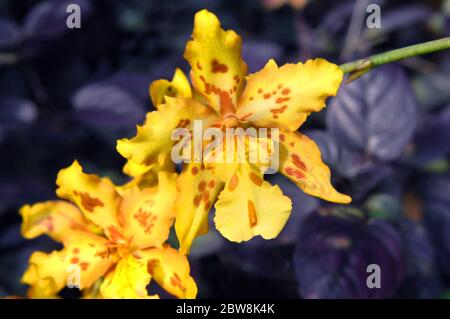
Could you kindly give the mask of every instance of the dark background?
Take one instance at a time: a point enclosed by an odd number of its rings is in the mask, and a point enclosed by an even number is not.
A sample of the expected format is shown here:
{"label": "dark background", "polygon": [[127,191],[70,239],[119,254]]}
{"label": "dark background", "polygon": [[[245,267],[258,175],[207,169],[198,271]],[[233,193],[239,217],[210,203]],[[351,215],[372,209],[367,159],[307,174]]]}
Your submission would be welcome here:
{"label": "dark background", "polygon": [[[176,67],[188,70],[188,65],[181,57],[192,30],[194,13],[206,7],[217,15],[226,29],[233,29],[242,36],[244,57],[251,73],[257,71],[271,57],[281,64],[320,56],[338,64],[375,53],[448,36],[450,32],[450,1],[351,1],[309,0],[298,10],[287,4],[273,9],[273,1],[197,1],[138,1],[84,0],[58,1],[0,0],[0,296],[24,295],[26,288],[18,282],[31,253],[36,250],[50,251],[58,246],[45,237],[30,241],[21,238],[18,210],[23,204],[54,199],[56,173],[77,158],[88,171],[108,176],[119,183],[127,180],[120,170],[125,161],[115,150],[116,139],[135,135],[135,127],[152,108],[148,95],[148,86],[152,80],[171,77]],[[280,176],[270,176],[294,201],[294,209],[287,226],[276,240],[266,241],[258,239],[239,245],[226,242],[213,230],[197,242],[190,258],[193,274],[199,286],[199,297],[339,298],[444,298],[450,293],[450,55],[448,51],[415,58],[381,68],[342,88],[324,111],[313,115],[301,130],[320,144],[324,160],[330,165],[337,188],[355,199],[351,206],[332,205],[306,195]],[[70,30],[66,28],[66,5],[77,2],[82,8],[82,28]],[[381,7],[381,29],[368,29],[365,25],[367,3],[378,3]],[[382,274],[381,289],[368,289],[366,267],[373,263],[380,265]]]}

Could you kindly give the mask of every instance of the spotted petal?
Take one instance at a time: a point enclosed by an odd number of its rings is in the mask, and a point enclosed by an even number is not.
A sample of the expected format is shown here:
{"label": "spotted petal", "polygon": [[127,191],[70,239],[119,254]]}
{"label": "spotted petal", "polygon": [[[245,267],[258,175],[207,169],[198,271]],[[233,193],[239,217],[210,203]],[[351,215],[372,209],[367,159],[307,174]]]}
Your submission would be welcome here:
{"label": "spotted petal", "polygon": [[[160,167],[166,166],[168,161],[171,161],[171,152],[175,141],[172,140],[172,134],[175,128],[185,128],[191,131],[195,120],[201,120],[200,126],[207,127],[217,119],[212,110],[205,106],[191,99],[177,98],[172,98],[166,97],[166,104],[160,105],[159,110],[147,114],[147,118],[145,124],[137,129],[137,135],[131,139],[122,139],[118,141],[117,146],[118,152],[136,165],[143,165],[150,168],[156,165]],[[141,173],[143,168],[141,167],[138,173]]]}
{"label": "spotted petal", "polygon": [[249,240],[255,236],[260,235],[265,239],[273,239],[280,233],[291,213],[291,200],[282,194],[282,192],[278,186],[273,186],[264,180],[260,170],[248,164],[241,164],[226,183],[224,189],[220,194],[215,206],[216,214],[214,219],[216,227],[221,234],[228,239],[235,242],[240,242]]}
{"label": "spotted petal", "polygon": [[48,202],[39,203],[32,205],[25,205],[19,210],[23,220],[21,230],[22,235],[24,238],[31,239],[35,238],[43,234],[47,234],[53,239],[62,243],[66,231],[71,229],[86,230],[90,227],[87,223],[79,209],[74,205],[70,203],[62,201],[46,201]]}
{"label": "spotted petal", "polygon": [[178,298],[191,299],[196,297],[197,293],[197,287],[195,281],[190,275],[190,267],[187,257],[169,246],[166,246],[160,249],[150,249],[138,252],[139,257],[145,258],[148,262],[148,269],[154,280],[165,290]]}
{"label": "spotted petal", "polygon": [[284,128],[292,131],[298,129],[310,113],[320,111],[325,105],[325,101],[327,97],[336,95],[344,74],[338,66],[321,59],[309,60],[305,63],[288,64],[278,67],[274,60],[270,60],[263,69],[256,73],[248,76],[246,86],[239,100],[239,105],[237,112],[239,118],[245,120],[258,127],[273,127]]}
{"label": "spotted petal", "polygon": [[101,296],[108,299],[154,299],[159,297],[157,295],[149,296],[147,290],[147,286],[151,280],[151,276],[148,272],[147,265],[147,260],[143,259],[139,259],[131,255],[120,260],[114,270],[109,273],[106,277],[100,288]]}
{"label": "spotted petal", "polygon": [[191,246],[195,238],[208,232],[208,214],[220,191],[223,187],[223,183],[214,176],[211,171],[206,169],[203,165],[192,163],[185,166],[183,171],[177,181],[177,185],[178,193],[176,203],[176,208],[177,216],[175,226],[177,237],[180,244],[180,252],[185,254],[189,252]]}
{"label": "spotted petal", "polygon": [[58,174],[56,183],[59,187],[56,192],[59,197],[69,200],[76,204],[83,213],[86,218],[104,229],[105,233],[113,240],[118,240],[120,236],[119,232],[120,226],[118,220],[118,203],[121,199],[116,190],[114,185],[109,178],[101,178],[93,174],[85,174],[77,160],[70,167],[61,170]]}
{"label": "spotted petal", "polygon": [[237,100],[237,96],[240,91],[247,68],[241,57],[241,38],[232,30],[224,31],[221,27],[220,22],[214,14],[206,10],[202,10],[195,15],[194,28],[192,38],[187,44],[184,56],[191,66],[191,78],[195,89],[203,94],[208,100],[210,105],[217,111],[225,115],[234,112]]}
{"label": "spotted petal", "polygon": [[322,162],[320,150],[314,141],[313,141],[306,136],[300,133],[284,132],[280,134],[280,172],[282,173],[301,188],[306,193],[332,202],[341,203],[348,203],[352,201],[349,196],[342,194],[335,190],[330,181],[330,171],[327,165]]}
{"label": "spotted petal", "polygon": [[150,86],[149,91],[152,102],[154,106],[158,108],[160,105],[165,103],[165,96],[174,97],[178,97],[191,98],[192,94],[191,87],[189,82],[186,76],[181,69],[177,68],[171,81],[163,79],[157,80],[152,82]]}
{"label": "spotted petal", "polygon": [[107,240],[91,233],[80,231],[68,231],[65,236],[64,241],[64,249],[47,254],[40,252],[35,252],[30,258],[29,267],[22,278],[22,282],[31,286],[28,295],[33,298],[52,297],[56,295],[64,286],[72,284],[82,290],[89,287],[113,265],[113,261],[107,256]]}
{"label": "spotted petal", "polygon": [[129,245],[140,248],[153,247],[161,247],[168,237],[170,228],[174,221],[176,213],[175,214],[174,201],[177,193],[175,183],[177,174],[164,172],[158,173],[158,184],[151,188],[140,189],[136,187],[124,193],[122,202],[120,208],[123,226],[124,236],[130,240]]}

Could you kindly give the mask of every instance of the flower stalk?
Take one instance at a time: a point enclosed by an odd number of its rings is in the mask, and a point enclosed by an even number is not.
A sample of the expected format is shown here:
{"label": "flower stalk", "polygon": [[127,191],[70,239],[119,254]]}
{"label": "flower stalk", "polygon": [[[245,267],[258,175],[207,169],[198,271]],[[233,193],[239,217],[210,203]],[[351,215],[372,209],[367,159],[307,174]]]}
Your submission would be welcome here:
{"label": "flower stalk", "polygon": [[402,48],[389,51],[340,65],[340,69],[345,73],[349,73],[348,83],[358,78],[372,69],[381,65],[405,59],[411,57],[430,53],[445,50],[450,48],[450,37],[440,39],[418,44]]}

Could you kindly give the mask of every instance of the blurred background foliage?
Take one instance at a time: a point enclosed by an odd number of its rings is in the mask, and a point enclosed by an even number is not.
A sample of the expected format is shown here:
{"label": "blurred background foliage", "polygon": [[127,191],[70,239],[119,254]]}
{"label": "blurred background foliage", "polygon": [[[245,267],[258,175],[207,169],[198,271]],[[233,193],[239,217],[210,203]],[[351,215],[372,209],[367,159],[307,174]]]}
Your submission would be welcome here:
{"label": "blurred background foliage", "polygon": [[[77,158],[89,170],[121,182],[127,180],[120,170],[125,161],[115,151],[115,139],[134,135],[135,127],[152,108],[148,95],[148,85],[154,79],[171,77],[176,66],[188,70],[182,55],[193,26],[193,14],[204,7],[217,14],[227,29],[233,29],[243,37],[243,52],[251,73],[259,70],[270,57],[283,64],[320,56],[338,64],[371,54],[450,35],[450,0],[413,1],[397,0],[315,0],[177,1],[47,0],[0,0],[0,296],[24,295],[26,288],[18,282],[32,251],[58,248],[46,237],[28,241],[21,238],[18,209],[21,205],[54,198],[56,172]],[[302,130],[320,144],[323,158],[332,168],[334,184],[355,199],[351,206],[331,205],[304,194],[282,176],[269,176],[269,180],[278,183],[294,203],[294,210],[286,227],[276,240],[266,241],[257,238],[240,245],[224,241],[213,228],[209,234],[198,239],[190,257],[193,273],[199,285],[199,297],[344,298],[444,298],[450,291],[450,53],[442,52],[382,67],[341,88],[339,95],[330,101],[326,110],[312,116]],[[65,7],[71,3],[79,3],[82,11],[82,29],[67,30]],[[382,29],[369,29],[364,26],[369,2],[381,5]],[[381,289],[368,289],[366,267],[373,262],[381,267]]]}

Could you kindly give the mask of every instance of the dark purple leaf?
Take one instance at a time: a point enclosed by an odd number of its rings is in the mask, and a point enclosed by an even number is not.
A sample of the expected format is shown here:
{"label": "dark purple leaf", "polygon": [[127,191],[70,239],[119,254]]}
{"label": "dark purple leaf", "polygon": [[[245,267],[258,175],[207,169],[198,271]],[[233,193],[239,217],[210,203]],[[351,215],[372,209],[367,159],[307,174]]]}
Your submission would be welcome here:
{"label": "dark purple leaf", "polygon": [[341,149],[343,147],[339,145],[328,132],[321,130],[312,130],[305,133],[305,134],[316,142],[320,148],[322,159],[326,164],[336,168],[339,165]]}
{"label": "dark purple leaf", "polygon": [[144,103],[145,102],[150,106],[151,104],[149,94],[149,87],[152,81],[161,78],[161,74],[155,74],[155,71],[148,74],[135,72],[136,73],[124,72],[119,72],[106,81],[104,81],[108,84],[115,85],[120,87],[124,90],[130,93]]}
{"label": "dark purple leaf", "polygon": [[37,117],[37,109],[34,103],[28,100],[26,100],[20,97],[0,97],[0,133],[1,131],[5,132],[9,130],[16,129],[23,125],[29,124],[35,121]]}
{"label": "dark purple leaf", "polygon": [[142,103],[133,95],[129,92],[124,90],[122,87],[103,83],[94,83],[78,90],[72,100],[76,115],[81,121],[93,127],[99,128],[106,127],[110,129],[129,129],[142,121],[145,113],[145,109]]}
{"label": "dark purple leaf", "polygon": [[422,178],[420,185],[420,194],[423,201],[423,207],[425,214],[425,223],[436,249],[437,260],[445,274],[450,274],[450,195],[450,177],[438,175],[432,175]]}
{"label": "dark purple leaf", "polygon": [[[386,221],[378,219],[365,219],[355,211],[340,209],[330,214],[321,214],[317,213],[309,215],[302,226],[294,259],[295,269],[299,286],[299,294],[305,298],[383,298],[392,297],[396,291],[403,275],[404,262],[402,251],[402,241],[397,231]],[[381,289],[369,289],[366,282],[368,275],[367,266],[371,264],[376,264],[380,266],[381,276]]]}
{"label": "dark purple leaf", "polygon": [[386,165],[377,161],[366,155],[359,152],[348,149],[333,138],[329,133],[324,131],[315,130],[307,132],[307,135],[313,139],[318,145],[322,154],[322,158],[332,169],[334,180],[338,174],[351,180],[350,189],[346,190],[356,200],[363,198],[370,190],[377,186],[391,174],[391,169]]}
{"label": "dark purple leaf", "polygon": [[413,154],[411,154],[416,162],[421,163],[425,163],[439,159],[449,154],[450,152],[450,106],[449,106],[437,114],[426,116],[419,128],[414,139],[414,144]]}
{"label": "dark purple leaf", "polygon": [[13,180],[4,180],[0,181],[0,215],[8,209],[17,209],[21,206],[27,203],[33,203],[38,201],[47,200],[53,196],[54,192],[51,186],[35,178],[31,177],[22,178],[18,177]]}
{"label": "dark purple leaf", "polygon": [[434,261],[435,257],[435,250],[425,228],[422,224],[405,217],[405,213],[403,210],[402,203],[393,197],[385,194],[378,194],[373,196],[364,204],[369,216],[388,220],[398,231],[403,241],[403,248],[405,256],[405,279],[400,290],[400,297],[419,298],[436,298],[439,293],[439,281],[436,275],[436,269]]}
{"label": "dark purple leaf", "polygon": [[435,263],[435,249],[424,226],[409,219],[405,218],[400,218],[396,225],[403,239],[404,244],[406,272],[404,281],[399,293],[401,297],[412,298],[438,298],[442,288]]}
{"label": "dark purple leaf", "polygon": [[278,64],[282,53],[281,47],[274,43],[269,42],[253,41],[244,41],[242,51],[244,61],[248,64],[248,72],[253,73],[258,71],[263,68],[265,64],[270,60],[268,59],[274,59]]}
{"label": "dark purple leaf", "polygon": [[289,197],[292,202],[292,212],[284,228],[276,239],[271,241],[261,240],[272,245],[285,244],[291,244],[296,242],[301,224],[305,218],[319,207],[320,203],[319,199],[306,194],[296,185],[281,174],[273,174],[271,175],[265,175],[265,179],[272,184],[280,187],[284,195]]}
{"label": "dark purple leaf", "polygon": [[375,156],[382,160],[392,160],[397,158],[401,155],[415,130],[417,118],[417,105],[407,79],[402,70],[398,67],[389,65],[373,70],[359,79],[347,85],[343,85],[337,95],[333,100],[327,112],[327,120],[328,128],[335,138],[349,148],[367,154]]}
{"label": "dark purple leaf", "polygon": [[18,46],[21,40],[21,36],[20,31],[17,25],[13,21],[5,19],[0,19],[0,49],[10,49],[14,48]]}

